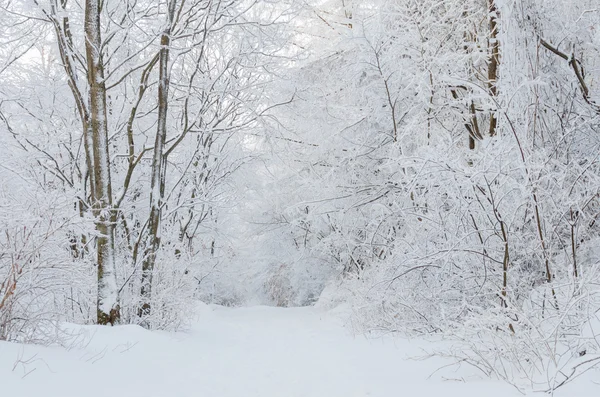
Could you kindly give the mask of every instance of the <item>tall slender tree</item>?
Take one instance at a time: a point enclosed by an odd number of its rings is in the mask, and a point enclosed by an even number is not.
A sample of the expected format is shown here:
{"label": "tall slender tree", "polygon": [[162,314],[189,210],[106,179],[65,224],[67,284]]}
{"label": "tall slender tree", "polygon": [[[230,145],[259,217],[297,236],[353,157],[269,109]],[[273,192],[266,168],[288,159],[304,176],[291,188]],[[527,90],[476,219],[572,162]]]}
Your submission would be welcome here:
{"label": "tall slender tree", "polygon": [[[91,136],[91,147],[87,150],[92,153],[91,188],[92,195],[91,199],[97,234],[97,240],[96,244],[97,254],[98,279],[97,320],[99,324],[113,324],[119,319],[119,308],[117,298],[117,293],[115,251],[115,219],[112,202],[111,170],[109,152],[106,97],[106,84],[102,52],[101,23],[101,10],[102,4],[100,0],[86,0],[85,7],[85,18],[84,22],[87,71],[89,114],[89,132]],[[85,144],[90,144],[88,139]]]}
{"label": "tall slender tree", "polygon": [[165,147],[167,135],[167,119],[169,95],[169,49],[171,38],[171,33],[174,21],[177,4],[177,0],[169,0],[168,5],[166,26],[161,36],[159,55],[158,108],[158,119],[151,167],[150,212],[148,224],[147,243],[142,265],[142,282],[141,289],[142,305],[140,311],[140,316],[149,315],[151,308],[152,274],[155,266],[156,254],[160,246],[160,229],[161,215],[165,192],[165,183],[167,159],[165,153]]}

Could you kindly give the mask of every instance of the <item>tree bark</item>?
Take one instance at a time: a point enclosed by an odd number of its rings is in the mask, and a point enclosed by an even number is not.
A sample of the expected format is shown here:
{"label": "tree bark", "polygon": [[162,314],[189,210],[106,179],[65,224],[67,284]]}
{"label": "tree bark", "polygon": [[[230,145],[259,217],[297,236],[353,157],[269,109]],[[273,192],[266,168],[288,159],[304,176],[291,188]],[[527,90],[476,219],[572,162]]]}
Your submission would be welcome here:
{"label": "tree bark", "polygon": [[115,224],[113,216],[108,133],[106,99],[106,91],[103,61],[101,51],[101,38],[100,19],[101,5],[100,0],[86,0],[84,25],[88,88],[89,118],[88,130],[83,132],[91,134],[91,139],[85,139],[86,146],[92,145],[90,152],[92,159],[90,175],[92,181],[91,198],[97,236],[97,279],[98,283],[97,306],[97,324],[113,324],[118,321],[120,315],[117,294],[115,251]]}
{"label": "tree bark", "polygon": [[162,207],[165,193],[166,157],[165,150],[167,131],[168,98],[169,80],[169,49],[171,32],[177,0],[171,0],[168,4],[168,17],[167,26],[161,35],[159,59],[158,111],[158,119],[153,156],[151,174],[150,209],[147,242],[142,264],[142,273],[141,294],[142,304],[138,314],[142,317],[148,316],[151,310],[152,281],[157,252],[160,247],[160,226]]}
{"label": "tree bark", "polygon": [[[497,20],[499,16],[499,12],[497,8],[495,0],[488,0],[488,9],[490,16],[489,24],[490,36],[489,40],[490,54],[490,58],[488,64],[488,85],[489,93],[494,100],[497,96],[497,84],[499,61],[499,51],[498,30]],[[497,125],[497,119],[496,115],[493,111],[490,113],[489,134],[492,137],[496,135]]]}

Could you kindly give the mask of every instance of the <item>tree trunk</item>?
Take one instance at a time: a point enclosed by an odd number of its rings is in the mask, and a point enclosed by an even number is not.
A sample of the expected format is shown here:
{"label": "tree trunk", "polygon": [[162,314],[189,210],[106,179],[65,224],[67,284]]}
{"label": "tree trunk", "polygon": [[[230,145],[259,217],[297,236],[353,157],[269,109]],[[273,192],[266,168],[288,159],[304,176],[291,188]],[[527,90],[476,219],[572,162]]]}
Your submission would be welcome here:
{"label": "tree trunk", "polygon": [[[498,30],[497,20],[499,15],[495,0],[488,0],[488,9],[490,16],[489,24],[490,36],[489,40],[490,54],[490,58],[488,64],[488,87],[490,96],[495,100],[497,97],[497,84],[499,61],[499,51]],[[492,137],[496,135],[497,125],[497,118],[495,112],[490,112],[489,135]]]}
{"label": "tree trunk", "polygon": [[143,258],[141,292],[142,305],[138,313],[141,317],[148,316],[151,310],[152,277],[155,265],[156,253],[160,247],[160,222],[165,190],[166,160],[165,148],[167,131],[168,94],[169,82],[169,48],[171,31],[177,0],[171,0],[168,4],[168,19],[167,26],[161,35],[159,59],[158,111],[158,119],[153,156],[151,174],[150,209],[146,249]]}
{"label": "tree trunk", "polygon": [[86,39],[85,43],[87,67],[89,115],[89,128],[87,132],[92,138],[85,141],[86,146],[91,143],[92,170],[90,170],[92,207],[95,218],[97,237],[97,272],[98,284],[97,307],[97,324],[114,324],[119,318],[119,309],[117,295],[115,252],[115,225],[113,217],[109,150],[106,101],[106,90],[101,50],[100,16],[100,0],[86,0],[84,26]]}

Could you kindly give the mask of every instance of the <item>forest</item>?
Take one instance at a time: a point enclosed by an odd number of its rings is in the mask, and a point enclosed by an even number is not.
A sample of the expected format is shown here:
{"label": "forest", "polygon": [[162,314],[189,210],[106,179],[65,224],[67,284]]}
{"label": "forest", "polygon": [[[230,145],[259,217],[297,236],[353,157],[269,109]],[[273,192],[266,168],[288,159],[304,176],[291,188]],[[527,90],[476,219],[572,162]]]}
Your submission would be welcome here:
{"label": "forest", "polygon": [[[356,338],[412,338],[446,343],[430,355],[473,368],[485,378],[515,387],[507,390],[557,392],[600,370],[600,2],[589,0],[0,0],[0,357],[4,346],[56,346],[73,337],[64,328],[95,326],[99,333],[134,325],[153,332],[186,332],[206,307],[240,311],[265,306],[334,312]],[[344,393],[296,394],[279,391],[256,396],[350,396]]]}

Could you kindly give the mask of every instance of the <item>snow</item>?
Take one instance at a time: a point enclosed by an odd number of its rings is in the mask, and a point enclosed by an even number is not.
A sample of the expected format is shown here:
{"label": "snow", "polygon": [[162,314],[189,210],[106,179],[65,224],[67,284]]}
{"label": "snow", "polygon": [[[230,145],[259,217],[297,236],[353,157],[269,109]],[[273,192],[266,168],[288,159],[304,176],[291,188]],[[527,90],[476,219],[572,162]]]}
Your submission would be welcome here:
{"label": "snow", "polygon": [[[508,384],[479,377],[471,367],[446,366],[449,362],[441,359],[415,360],[410,357],[422,356],[426,342],[397,339],[370,339],[352,336],[333,315],[315,308],[286,309],[259,307],[233,309],[204,306],[197,321],[188,332],[172,333],[148,331],[136,326],[104,327],[69,326],[87,336],[79,348],[47,347],[0,342],[0,383],[3,395],[18,397],[79,397],[83,396],[206,397],[281,397],[350,397],[367,396],[371,397],[414,396],[508,397],[522,395]],[[582,397],[599,395],[595,393],[576,395]],[[556,396],[571,397],[575,395],[557,393]]]}

